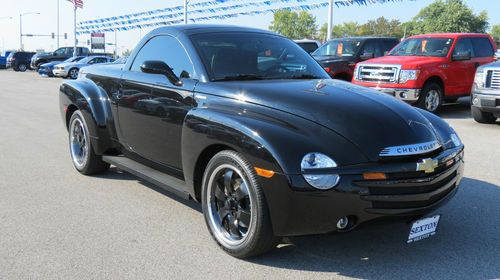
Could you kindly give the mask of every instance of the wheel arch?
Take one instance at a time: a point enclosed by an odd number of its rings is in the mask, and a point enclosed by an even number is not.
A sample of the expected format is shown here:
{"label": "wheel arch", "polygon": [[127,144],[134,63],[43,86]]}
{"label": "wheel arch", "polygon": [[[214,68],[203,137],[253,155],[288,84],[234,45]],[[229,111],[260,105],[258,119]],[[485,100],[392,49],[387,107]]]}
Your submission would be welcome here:
{"label": "wheel arch", "polygon": [[446,89],[444,80],[439,76],[434,75],[427,78],[424,83],[422,89],[423,89],[428,85],[432,83],[435,83],[440,86],[440,87],[442,91],[443,98],[444,98]]}
{"label": "wheel arch", "polygon": [[109,124],[113,122],[110,104],[106,94],[103,89],[99,87],[90,81],[77,80],[75,81],[67,81],[60,86],[60,105],[61,115],[66,128],[68,128],[71,116],[76,110],[80,110],[87,124],[93,145],[96,154],[102,154],[107,150],[115,147],[110,137]]}

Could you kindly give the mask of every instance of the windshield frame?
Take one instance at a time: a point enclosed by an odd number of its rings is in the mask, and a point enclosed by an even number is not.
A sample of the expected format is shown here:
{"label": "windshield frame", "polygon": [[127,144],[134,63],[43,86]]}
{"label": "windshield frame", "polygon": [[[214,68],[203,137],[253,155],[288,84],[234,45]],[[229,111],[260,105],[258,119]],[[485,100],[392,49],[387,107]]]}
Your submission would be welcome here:
{"label": "windshield frame", "polygon": [[[252,75],[248,75],[244,73],[240,73],[240,75],[230,76],[229,79],[223,79],[215,77],[209,65],[208,66],[203,56],[203,53],[195,38],[199,36],[206,36],[223,35],[228,36],[255,35],[282,40],[286,40],[290,46],[296,48],[296,50],[304,55],[303,58],[311,62],[311,66],[316,68],[318,73],[314,73],[315,79],[330,79],[330,77],[317,61],[312,56],[290,39],[277,34],[261,32],[241,31],[223,31],[219,32],[201,33],[190,34],[187,38],[192,48],[196,53],[197,59],[200,63],[201,67],[206,75],[208,82],[234,81],[263,80],[283,80],[288,78],[286,77]],[[297,76],[292,74],[309,74],[313,72],[290,71],[290,77]],[[237,76],[241,76],[239,80]]]}
{"label": "windshield frame", "polygon": [[[409,37],[401,42],[392,49],[386,56],[399,57],[405,56],[410,57],[428,57],[445,58],[449,56],[454,48],[456,43],[456,38],[450,37]],[[393,54],[401,45],[401,48],[404,44],[408,44],[413,40],[420,40],[419,45],[420,47],[423,40],[444,40],[442,41],[448,40],[449,44],[448,43],[449,47],[446,54],[440,55],[419,55],[415,53],[410,54],[404,53],[400,55],[397,55]]]}

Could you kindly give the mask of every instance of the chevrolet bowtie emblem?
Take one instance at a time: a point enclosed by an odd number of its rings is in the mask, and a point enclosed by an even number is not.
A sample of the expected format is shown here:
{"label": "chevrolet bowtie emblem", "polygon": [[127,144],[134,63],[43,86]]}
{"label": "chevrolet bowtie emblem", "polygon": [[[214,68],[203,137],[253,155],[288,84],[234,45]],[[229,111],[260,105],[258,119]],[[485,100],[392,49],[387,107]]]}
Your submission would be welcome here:
{"label": "chevrolet bowtie emblem", "polygon": [[418,164],[417,162],[417,166],[416,170],[419,171],[423,171],[426,173],[433,173],[438,166],[439,164],[439,162],[430,158],[425,158],[427,159],[422,159]]}

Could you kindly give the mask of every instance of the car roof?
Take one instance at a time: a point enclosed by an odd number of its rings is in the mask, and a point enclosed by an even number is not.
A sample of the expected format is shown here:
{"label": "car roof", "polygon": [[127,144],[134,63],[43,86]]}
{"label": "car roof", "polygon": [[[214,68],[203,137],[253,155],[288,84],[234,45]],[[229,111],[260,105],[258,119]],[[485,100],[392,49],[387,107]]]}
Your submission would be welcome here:
{"label": "car roof", "polygon": [[206,24],[187,24],[183,25],[179,25],[163,27],[158,28],[154,30],[150,33],[150,36],[154,36],[160,34],[169,34],[175,36],[181,33],[188,35],[207,33],[228,32],[252,32],[272,34],[277,35],[277,34],[270,31],[255,28],[245,27],[230,25]]}
{"label": "car roof", "polygon": [[410,38],[450,38],[469,37],[489,37],[489,35],[488,34],[480,33],[432,33],[430,34],[425,34],[417,35],[409,37]]}

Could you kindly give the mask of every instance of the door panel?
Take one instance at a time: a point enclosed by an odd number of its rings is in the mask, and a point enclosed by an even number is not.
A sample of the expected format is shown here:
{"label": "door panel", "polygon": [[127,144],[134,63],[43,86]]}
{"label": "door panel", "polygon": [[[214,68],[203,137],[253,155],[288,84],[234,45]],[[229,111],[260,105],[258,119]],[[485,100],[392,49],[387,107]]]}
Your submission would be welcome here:
{"label": "door panel", "polygon": [[[447,85],[446,95],[458,95],[463,94],[469,92],[474,78],[476,68],[474,59],[463,61],[451,61],[448,71],[447,70],[449,82]],[[469,51],[473,57],[473,50],[472,45],[469,38],[460,38],[457,42],[453,51],[452,55]]]}

